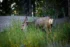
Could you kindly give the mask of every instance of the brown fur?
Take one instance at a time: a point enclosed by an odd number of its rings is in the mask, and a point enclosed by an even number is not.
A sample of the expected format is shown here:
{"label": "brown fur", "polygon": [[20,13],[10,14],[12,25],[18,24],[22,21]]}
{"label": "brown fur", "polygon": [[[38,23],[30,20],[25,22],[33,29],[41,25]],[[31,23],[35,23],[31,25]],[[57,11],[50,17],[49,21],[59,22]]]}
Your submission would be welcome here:
{"label": "brown fur", "polygon": [[42,26],[42,28],[46,29],[50,31],[51,31],[52,26],[50,26],[54,23],[50,24],[52,23],[49,23],[49,19],[52,19],[49,17],[40,17],[42,18],[38,18],[35,22],[35,25],[38,26]]}

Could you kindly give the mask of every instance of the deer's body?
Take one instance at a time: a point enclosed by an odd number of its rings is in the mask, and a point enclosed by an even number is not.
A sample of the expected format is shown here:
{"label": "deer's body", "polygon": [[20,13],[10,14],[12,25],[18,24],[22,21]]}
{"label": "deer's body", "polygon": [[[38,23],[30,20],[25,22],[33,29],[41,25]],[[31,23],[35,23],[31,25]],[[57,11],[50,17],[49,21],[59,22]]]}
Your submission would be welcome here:
{"label": "deer's body", "polygon": [[52,26],[53,22],[53,19],[49,17],[42,17],[37,19],[36,18],[35,25],[38,26],[42,26],[42,27],[51,31]]}

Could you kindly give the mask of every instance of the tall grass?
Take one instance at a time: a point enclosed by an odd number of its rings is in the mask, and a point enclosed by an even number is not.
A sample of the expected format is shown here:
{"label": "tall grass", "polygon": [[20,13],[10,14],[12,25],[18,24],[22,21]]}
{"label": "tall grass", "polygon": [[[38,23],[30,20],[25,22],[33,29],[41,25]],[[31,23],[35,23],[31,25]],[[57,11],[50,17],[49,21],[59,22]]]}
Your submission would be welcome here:
{"label": "tall grass", "polygon": [[43,31],[39,28],[35,27],[34,24],[29,25],[27,29],[27,31],[25,31],[21,30],[22,21],[21,23],[18,19],[18,21],[13,21],[10,27],[7,28],[9,29],[4,29],[4,31],[2,32],[0,32],[0,47],[58,47],[62,46],[67,43],[70,42],[70,36],[69,38],[70,34],[70,23],[68,23],[57,25],[57,26],[52,28],[52,32],[46,31],[48,32]]}

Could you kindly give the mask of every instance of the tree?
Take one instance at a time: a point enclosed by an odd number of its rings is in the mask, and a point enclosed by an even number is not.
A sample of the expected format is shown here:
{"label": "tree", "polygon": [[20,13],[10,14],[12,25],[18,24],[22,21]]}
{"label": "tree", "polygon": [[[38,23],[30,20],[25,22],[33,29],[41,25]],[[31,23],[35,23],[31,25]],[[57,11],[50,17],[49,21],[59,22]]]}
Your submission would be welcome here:
{"label": "tree", "polygon": [[[68,10],[67,10],[67,2],[69,2],[67,0],[4,0],[2,3],[0,3],[0,15],[9,15],[13,13],[18,15],[30,15],[31,16],[32,14],[36,16],[46,16],[46,15],[54,16],[54,17],[61,17],[61,15],[67,15],[68,12],[67,12]],[[13,8],[11,8],[11,6],[12,4],[15,3],[15,5],[13,6]],[[14,8],[14,9],[13,9]],[[13,10],[12,9],[13,9]]]}

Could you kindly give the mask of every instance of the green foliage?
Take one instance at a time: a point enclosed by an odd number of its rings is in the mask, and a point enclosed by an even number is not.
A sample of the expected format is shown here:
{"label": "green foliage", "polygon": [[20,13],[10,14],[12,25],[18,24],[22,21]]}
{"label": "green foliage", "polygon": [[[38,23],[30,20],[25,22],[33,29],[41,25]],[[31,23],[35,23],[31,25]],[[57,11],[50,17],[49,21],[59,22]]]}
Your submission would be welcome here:
{"label": "green foliage", "polygon": [[70,40],[69,35],[70,37],[70,24],[69,26],[70,23],[66,23],[64,24],[58,25],[56,29],[54,30],[54,34],[53,32],[55,38],[53,39],[56,41],[65,41],[65,42],[69,40]]}
{"label": "green foliage", "polygon": [[[34,24],[28,25],[28,29],[27,27],[28,30],[26,32],[22,30],[21,29],[21,25],[22,25],[20,21],[18,19],[18,22],[14,21],[12,22],[12,26],[7,29],[6,29],[2,32],[0,32],[0,47],[22,47],[20,46],[24,47],[22,46],[31,47],[47,47],[45,46],[50,47],[50,44],[52,44],[55,42],[59,42],[58,43],[58,46],[55,45],[55,47],[58,47],[60,45],[59,43],[60,41],[62,46],[63,41],[64,42],[67,43],[68,41],[69,39],[70,41],[70,36],[69,38],[70,34],[70,23],[61,24],[56,26],[57,27],[53,27],[51,32],[47,31],[48,32],[43,31],[39,28],[35,27]],[[48,46],[48,44],[49,44],[49,45]],[[52,45],[52,46],[53,46],[54,45]]]}
{"label": "green foliage", "polygon": [[[63,6],[64,3],[63,2],[67,3],[65,1],[61,0],[38,0],[40,1],[36,1],[36,10],[38,10],[38,13],[37,11],[36,16],[45,16],[49,15],[54,17],[57,18],[59,17],[57,16],[64,17],[67,12],[64,11],[66,11],[65,8],[67,6]],[[63,10],[60,9],[64,8],[63,9]],[[37,9],[40,8],[42,9]]]}
{"label": "green foliage", "polygon": [[55,12],[54,8],[48,8],[50,9],[46,10],[46,14],[52,16],[56,15],[55,14]]}
{"label": "green foliage", "polygon": [[[65,2],[66,0],[25,0],[27,1],[21,0],[4,0],[1,4],[0,8],[1,7],[0,15],[12,15],[10,14],[19,15],[31,15],[32,11],[33,11],[35,16],[44,16],[48,15],[56,17],[58,17],[60,14],[62,17],[61,13],[65,16],[66,15],[68,10],[67,9],[67,3]],[[13,6],[14,10],[12,10],[11,5],[11,4],[15,2],[16,4],[17,5]],[[36,9],[38,12],[36,14]],[[33,4],[33,8],[31,7]],[[62,7],[63,9],[61,12]],[[67,2],[68,2],[69,1],[67,1]],[[28,6],[28,4],[29,4],[29,5]],[[26,10],[26,8],[27,8],[27,9]],[[42,9],[39,9],[40,8]],[[54,11],[54,9],[55,9],[55,10]],[[56,12],[56,13],[55,14],[55,12]]]}

